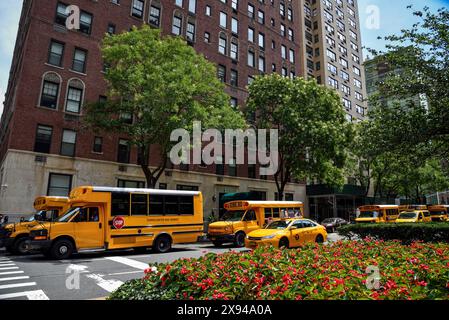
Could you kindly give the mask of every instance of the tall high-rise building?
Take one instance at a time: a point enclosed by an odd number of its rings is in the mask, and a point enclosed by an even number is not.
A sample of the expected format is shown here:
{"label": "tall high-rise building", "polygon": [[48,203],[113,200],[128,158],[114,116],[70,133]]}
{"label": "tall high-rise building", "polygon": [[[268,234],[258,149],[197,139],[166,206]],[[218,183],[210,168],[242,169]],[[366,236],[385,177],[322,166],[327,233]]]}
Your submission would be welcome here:
{"label": "tall high-rise building", "polygon": [[315,77],[319,83],[335,88],[339,93],[349,121],[356,121],[364,119],[366,107],[366,93],[359,17],[357,0],[304,0],[303,5],[304,19],[302,26],[305,44],[302,48],[304,68],[307,75]]}
{"label": "tall high-rise building", "polygon": [[[131,27],[145,24],[161,29],[163,34],[183,37],[192,47],[217,66],[217,76],[224,82],[232,104],[237,107],[243,106],[247,97],[247,86],[256,75],[275,72],[290,77],[312,75],[323,83],[330,83],[331,77],[339,82],[338,91],[353,104],[348,114],[361,118],[356,111],[358,92],[363,95],[363,89],[356,86],[363,76],[355,73],[360,63],[360,34],[350,21],[358,24],[356,4],[349,0],[331,2],[331,11],[326,3],[297,0],[63,0],[24,0],[21,18],[0,127],[0,213],[31,212],[34,198],[39,195],[67,195],[71,188],[81,185],[98,185],[128,187],[145,187],[145,179],[137,160],[137,149],[129,146],[127,137],[117,134],[97,135],[82,128],[83,103],[105,99],[104,65],[101,57],[100,44],[106,33],[112,34],[128,31]],[[158,182],[157,188],[203,191],[205,214],[219,211],[222,194],[251,191],[261,199],[277,199],[276,186],[272,177],[260,176],[258,165],[237,165],[231,163],[208,166],[194,165],[168,167]],[[338,53],[338,48],[326,44],[326,39],[338,37],[337,22],[341,22],[336,10],[343,10],[347,53]],[[286,186],[285,199],[307,202],[305,182],[293,181]],[[74,5],[80,9],[80,29],[71,31],[66,28],[66,7]],[[335,76],[327,68],[327,63],[336,65],[341,57],[347,59],[347,67],[340,66]],[[326,47],[336,55],[334,60],[326,54]],[[342,92],[343,85],[350,87],[350,92]],[[155,164],[159,159],[151,156],[150,163]],[[349,80],[339,79],[344,76],[343,72],[349,74]],[[334,27],[334,32],[327,31],[326,25]],[[334,15],[332,24],[327,15]]]}

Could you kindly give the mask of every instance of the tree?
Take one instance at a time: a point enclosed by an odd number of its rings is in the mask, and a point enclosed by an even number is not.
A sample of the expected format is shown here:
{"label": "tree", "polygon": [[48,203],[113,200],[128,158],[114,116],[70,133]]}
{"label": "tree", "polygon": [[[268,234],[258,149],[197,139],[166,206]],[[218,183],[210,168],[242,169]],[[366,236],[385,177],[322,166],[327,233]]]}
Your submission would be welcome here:
{"label": "tree", "polygon": [[[129,145],[138,147],[139,162],[147,180],[147,186],[154,187],[167,165],[168,152],[173,144],[170,139],[171,132],[176,129],[191,129],[194,121],[202,121],[202,128],[239,128],[244,126],[244,120],[241,114],[232,108],[228,97],[224,92],[224,85],[217,79],[215,66],[197,53],[180,38],[161,36],[159,31],[144,25],[141,29],[134,28],[129,32],[107,37],[103,40],[102,50],[104,62],[108,67],[105,77],[108,86],[106,102],[87,104],[85,121],[87,125],[95,130],[125,134],[129,139]],[[149,165],[151,153],[157,154],[160,160],[153,168]]]}
{"label": "tree", "polygon": [[[372,116],[377,117],[384,128],[384,141],[397,150],[421,149],[431,156],[439,155],[447,160],[449,153],[449,93],[449,35],[447,27],[449,23],[449,10],[445,8],[439,9],[435,14],[426,6],[423,10],[412,12],[421,20],[408,30],[402,30],[401,34],[384,37],[387,43],[387,52],[378,52],[374,50],[370,50],[379,62],[387,65],[392,70],[399,70],[399,72],[393,73],[384,81],[380,83],[378,96],[372,100],[378,106]],[[408,103],[406,107],[398,108],[394,106],[387,107],[381,103],[381,99],[396,99],[401,100],[417,96],[426,97],[427,104]]]}
{"label": "tree", "polygon": [[317,180],[331,185],[340,186],[344,184],[343,169],[347,154],[347,148],[352,136],[352,125],[346,121],[340,98],[337,93],[333,90],[317,84],[315,80],[308,81],[301,78],[291,79],[274,74],[256,78],[249,87],[249,96],[245,112],[249,115],[256,114],[255,127],[259,129],[279,129],[279,164],[278,169],[274,176],[279,195],[279,199],[283,199],[285,186],[292,178]]}

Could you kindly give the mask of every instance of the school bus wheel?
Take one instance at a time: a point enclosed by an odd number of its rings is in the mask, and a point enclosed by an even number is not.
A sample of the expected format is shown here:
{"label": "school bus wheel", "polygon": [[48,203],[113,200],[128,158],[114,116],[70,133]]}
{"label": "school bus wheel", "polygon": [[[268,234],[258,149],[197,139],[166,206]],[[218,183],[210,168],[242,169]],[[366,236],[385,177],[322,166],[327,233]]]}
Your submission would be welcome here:
{"label": "school bus wheel", "polygon": [[158,253],[165,253],[171,250],[172,243],[172,239],[171,238],[168,234],[164,234],[157,237],[153,244],[153,250]]}
{"label": "school bus wheel", "polygon": [[324,239],[322,235],[320,234],[318,235],[317,235],[316,239],[316,243],[323,243],[324,241]]}
{"label": "school bus wheel", "polygon": [[50,250],[51,257],[58,260],[65,259],[69,258],[73,253],[74,249],[74,246],[71,240],[64,238],[60,238],[62,239],[56,239],[52,245],[52,246]]}
{"label": "school bus wheel", "polygon": [[285,237],[284,237],[280,239],[279,244],[279,248],[284,248],[288,249],[289,247],[289,240]]}
{"label": "school bus wheel", "polygon": [[244,247],[245,245],[245,238],[246,236],[244,232],[240,231],[235,236],[235,240],[234,242],[235,246],[240,247]]}
{"label": "school bus wheel", "polygon": [[16,238],[10,249],[10,251],[12,254],[19,255],[23,255],[27,253],[26,241],[28,240],[28,237],[23,235]]}

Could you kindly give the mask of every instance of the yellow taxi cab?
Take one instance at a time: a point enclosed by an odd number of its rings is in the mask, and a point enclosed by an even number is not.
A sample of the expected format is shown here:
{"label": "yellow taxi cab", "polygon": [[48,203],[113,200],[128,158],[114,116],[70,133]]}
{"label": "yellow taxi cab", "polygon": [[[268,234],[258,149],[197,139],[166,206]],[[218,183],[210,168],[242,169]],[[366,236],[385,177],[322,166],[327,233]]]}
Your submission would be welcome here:
{"label": "yellow taxi cab", "polygon": [[389,223],[395,221],[399,215],[399,207],[396,205],[368,205],[366,206],[362,206],[358,208],[360,214],[355,220],[356,223]]}
{"label": "yellow taxi cab", "polygon": [[263,228],[252,232],[248,234],[245,240],[245,246],[248,248],[253,249],[261,245],[270,245],[279,248],[292,248],[297,247],[303,244],[313,242],[322,243],[327,240],[327,233],[325,227],[311,220],[300,218],[301,219],[294,218],[292,219],[284,219],[273,221]]}
{"label": "yellow taxi cab", "polygon": [[7,224],[0,232],[0,247],[4,246],[9,253],[20,255],[27,253],[26,242],[29,238],[30,230],[34,227],[43,222],[52,221],[56,219],[69,208],[69,197],[45,196],[40,196],[35,199],[34,204],[34,209],[36,210],[36,214],[27,219],[21,218],[20,222]]}
{"label": "yellow taxi cab", "polygon": [[224,207],[226,210],[220,221],[209,224],[207,237],[211,240],[214,245],[218,247],[225,243],[232,243],[237,247],[245,247],[245,238],[248,233],[263,228],[268,222],[282,218],[286,218],[303,217],[304,207],[302,202],[288,201],[232,201],[225,203]]}
{"label": "yellow taxi cab", "polygon": [[417,223],[432,222],[431,213],[427,210],[409,210],[405,211],[402,211],[396,221],[396,223]]}
{"label": "yellow taxi cab", "polygon": [[448,219],[449,205],[431,205],[429,206],[428,207],[429,212],[430,210],[432,221],[438,222],[441,222],[448,221]]}

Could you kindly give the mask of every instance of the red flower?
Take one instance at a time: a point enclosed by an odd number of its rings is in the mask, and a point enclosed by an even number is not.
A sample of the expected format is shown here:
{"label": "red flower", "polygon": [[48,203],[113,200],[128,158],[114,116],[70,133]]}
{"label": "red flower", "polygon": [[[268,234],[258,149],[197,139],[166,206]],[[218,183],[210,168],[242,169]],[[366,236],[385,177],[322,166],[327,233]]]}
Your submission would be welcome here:
{"label": "red flower", "polygon": [[344,285],[345,282],[344,279],[335,279],[335,284],[336,286],[340,285]]}
{"label": "red flower", "polygon": [[419,281],[421,282],[417,282],[418,287],[419,286],[426,287],[427,285],[428,284],[424,281]]}

